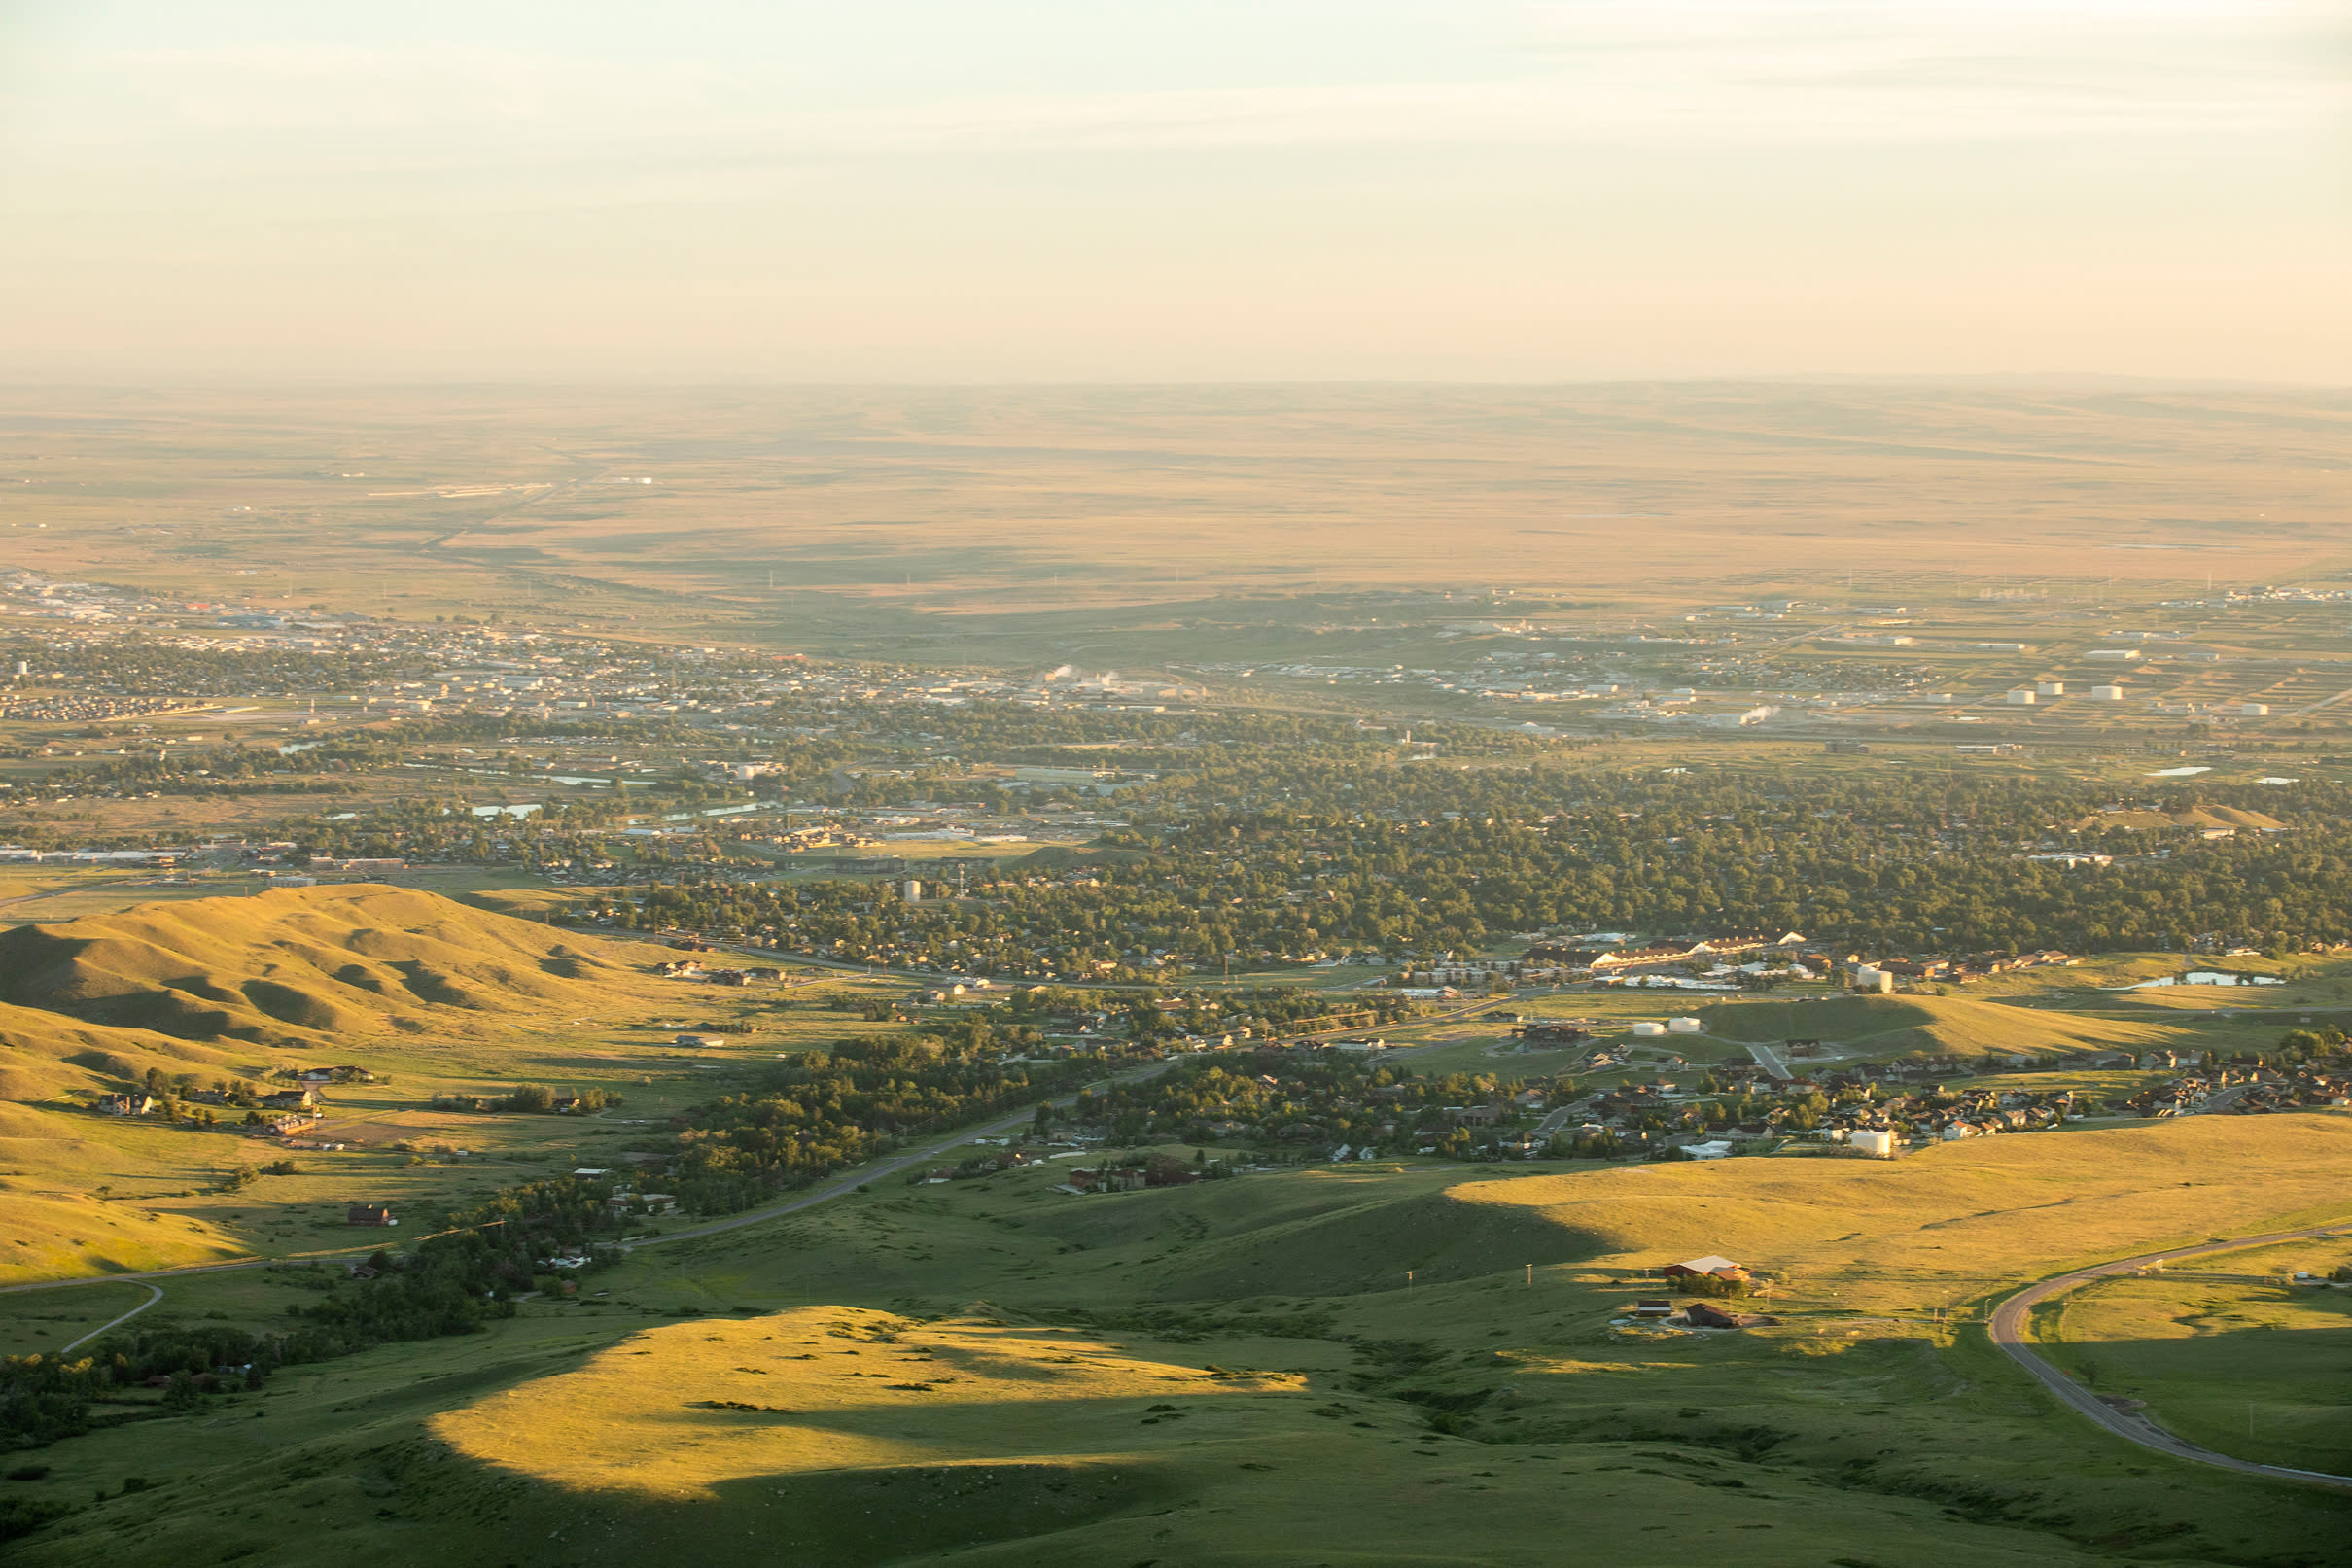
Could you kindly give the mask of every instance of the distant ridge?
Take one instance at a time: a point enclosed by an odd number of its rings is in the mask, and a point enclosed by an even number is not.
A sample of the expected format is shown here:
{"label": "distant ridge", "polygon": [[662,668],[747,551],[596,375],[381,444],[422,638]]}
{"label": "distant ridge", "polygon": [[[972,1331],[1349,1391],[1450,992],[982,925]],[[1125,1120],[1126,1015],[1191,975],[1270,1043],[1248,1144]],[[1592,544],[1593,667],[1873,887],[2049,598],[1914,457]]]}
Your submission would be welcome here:
{"label": "distant ridge", "polygon": [[174,1072],[226,1064],[239,1045],[313,1054],[357,1035],[411,1035],[458,1028],[519,1003],[594,1008],[635,966],[601,943],[424,892],[358,884],[152,905],[51,925],[19,925],[0,937],[0,1099],[39,1099],[103,1078],[134,1078],[153,1065]]}

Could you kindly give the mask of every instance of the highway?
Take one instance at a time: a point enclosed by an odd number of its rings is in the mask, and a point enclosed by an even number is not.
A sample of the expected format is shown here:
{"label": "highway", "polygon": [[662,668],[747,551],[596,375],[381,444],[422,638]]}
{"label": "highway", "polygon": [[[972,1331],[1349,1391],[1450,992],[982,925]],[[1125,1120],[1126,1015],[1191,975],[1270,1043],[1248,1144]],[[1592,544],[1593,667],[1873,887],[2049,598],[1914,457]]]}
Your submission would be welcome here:
{"label": "highway", "polygon": [[2212,1451],[2169,1433],[2136,1410],[2120,1409],[2087,1389],[2040,1356],[2023,1334],[2032,1308],[2038,1304],[2095,1279],[2129,1273],[2157,1265],[2274,1243],[2352,1235],[2352,1227],[2340,1224],[2210,1242],[2092,1266],[2032,1285],[2001,1302],[1988,1319],[1993,1342],[2070,1408],[2120,1437],[2168,1456],[2248,1474],[2351,1491],[2352,1478],[2263,1464]]}

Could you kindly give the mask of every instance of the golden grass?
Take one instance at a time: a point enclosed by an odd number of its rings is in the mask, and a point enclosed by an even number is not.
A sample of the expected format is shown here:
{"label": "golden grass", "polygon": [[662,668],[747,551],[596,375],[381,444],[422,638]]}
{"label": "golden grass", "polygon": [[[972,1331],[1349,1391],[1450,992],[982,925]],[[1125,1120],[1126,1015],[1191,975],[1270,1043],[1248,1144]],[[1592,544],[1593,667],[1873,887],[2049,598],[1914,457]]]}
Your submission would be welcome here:
{"label": "golden grass", "polygon": [[0,1204],[0,1284],[174,1268],[230,1260],[250,1255],[246,1246],[212,1224],[183,1215],[163,1214],[86,1197],[45,1195],[11,1191]]}
{"label": "golden grass", "polygon": [[2148,1128],[1984,1138],[1922,1151],[1900,1160],[1749,1160],[1640,1167],[1455,1186],[1447,1197],[1466,1206],[1527,1211],[1591,1237],[1593,1261],[1614,1267],[1652,1266],[1712,1252],[1798,1281],[1833,1282],[1848,1305],[1893,1307],[1953,1305],[2083,1260],[2138,1253],[2188,1239],[2248,1234],[2352,1214],[2352,1115],[2327,1113],[2261,1118],[2199,1118]]}
{"label": "golden grass", "polygon": [[2068,1010],[2027,1007],[1973,997],[1906,994],[1899,996],[1834,996],[1805,1001],[1722,1003],[1701,1011],[1705,1029],[1728,1038],[1771,1042],[1794,1038],[1816,1038],[1875,1054],[1919,1052],[1966,1057],[2004,1054],[2063,1055],[2095,1050],[2174,1048],[2193,1043],[2191,1030],[2155,1020],[2136,1021]]}
{"label": "golden grass", "polygon": [[[653,979],[649,945],[602,941],[414,891],[356,885],[162,905],[0,935],[0,1280],[19,1281],[203,1262],[233,1253],[283,1256],[345,1249],[358,1238],[339,1225],[349,1202],[391,1202],[410,1217],[477,1201],[488,1191],[641,1144],[665,1118],[730,1087],[783,1051],[868,1028],[838,1009],[874,983],[854,979],[790,993],[714,990]],[[307,1135],[342,1149],[293,1151],[297,1170],[240,1190],[222,1178],[287,1154],[268,1138],[239,1135],[233,1107],[217,1128],[100,1115],[83,1098],[134,1085],[148,1072],[260,1081],[281,1066],[360,1064],[379,1079],[330,1088],[327,1120]],[[521,1081],[622,1094],[626,1111],[599,1118],[472,1115],[427,1107],[436,1091],[493,1096]],[[674,1028],[705,1019],[755,1027],[722,1048],[682,1053],[670,1044]]]}
{"label": "golden grass", "polygon": [[470,1457],[574,1489],[677,1499],[710,1498],[724,1481],[842,1470],[1005,1461],[1101,1464],[1137,1448],[1161,1447],[1140,1426],[1151,1407],[1180,1396],[1193,1415],[1305,1392],[1305,1379],[1286,1374],[1232,1376],[1143,1358],[1087,1336],[977,1322],[913,1324],[871,1309],[809,1306],[747,1321],[693,1322],[653,1330],[604,1350],[576,1371],[529,1383],[435,1418],[434,1433]]}
{"label": "golden grass", "polygon": [[613,984],[639,977],[640,954],[418,892],[371,885],[270,890],[256,896],[155,905],[53,925],[17,927],[0,938],[0,999],[193,1038],[231,1037],[291,1045],[352,1032],[421,1028],[439,1010],[493,1011],[526,1001],[586,1006],[606,998]]}

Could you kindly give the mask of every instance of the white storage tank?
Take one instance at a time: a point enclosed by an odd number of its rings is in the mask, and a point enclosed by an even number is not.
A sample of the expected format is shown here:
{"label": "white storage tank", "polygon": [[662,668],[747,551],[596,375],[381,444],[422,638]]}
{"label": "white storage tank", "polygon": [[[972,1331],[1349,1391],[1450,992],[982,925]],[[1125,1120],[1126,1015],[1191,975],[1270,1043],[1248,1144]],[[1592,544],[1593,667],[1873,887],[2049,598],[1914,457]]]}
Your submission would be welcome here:
{"label": "white storage tank", "polygon": [[2020,688],[2007,692],[2007,702],[2013,705],[2034,705],[2037,700],[2035,690]]}
{"label": "white storage tank", "polygon": [[2093,701],[2120,702],[2124,699],[2125,693],[2124,686],[2113,684],[2099,684],[2090,688],[2089,695]]}
{"label": "white storage tank", "polygon": [[1853,972],[1853,986],[1855,990],[1879,993],[1891,993],[1894,986],[1895,975],[1871,965],[1858,965]]}
{"label": "white storage tank", "polygon": [[1868,1155],[1878,1158],[1891,1158],[1894,1146],[1894,1135],[1891,1131],[1876,1129],[1856,1129],[1848,1140],[1850,1146]]}
{"label": "white storage tank", "polygon": [[1697,1017],[1676,1017],[1668,1020],[1667,1026],[1668,1032],[1683,1034],[1694,1034],[1701,1031],[1701,1023]]}
{"label": "white storage tank", "polygon": [[2269,704],[2258,702],[2247,702],[2240,705],[2240,716],[2255,717],[2265,717],[2270,715]]}
{"label": "white storage tank", "polygon": [[1665,1025],[1652,1021],[1643,1021],[1632,1024],[1631,1031],[1633,1035],[1646,1037],[1662,1035],[1667,1032]]}
{"label": "white storage tank", "polygon": [[2035,690],[2039,697],[2054,697],[2063,695],[2065,689],[2063,680],[2051,679],[2037,682]]}

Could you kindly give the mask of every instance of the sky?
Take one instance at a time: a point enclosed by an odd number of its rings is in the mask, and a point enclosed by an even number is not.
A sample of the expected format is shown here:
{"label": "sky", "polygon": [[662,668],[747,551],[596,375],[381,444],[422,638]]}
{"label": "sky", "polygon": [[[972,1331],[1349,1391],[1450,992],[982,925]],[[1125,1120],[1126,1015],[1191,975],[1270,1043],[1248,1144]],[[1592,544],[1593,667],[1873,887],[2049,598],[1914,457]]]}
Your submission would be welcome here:
{"label": "sky", "polygon": [[1729,377],[2096,375],[2324,383],[2352,381],[2352,6],[2258,0],[825,0],[317,5],[204,0],[0,1],[0,378],[21,381],[713,381],[1595,380]]}

